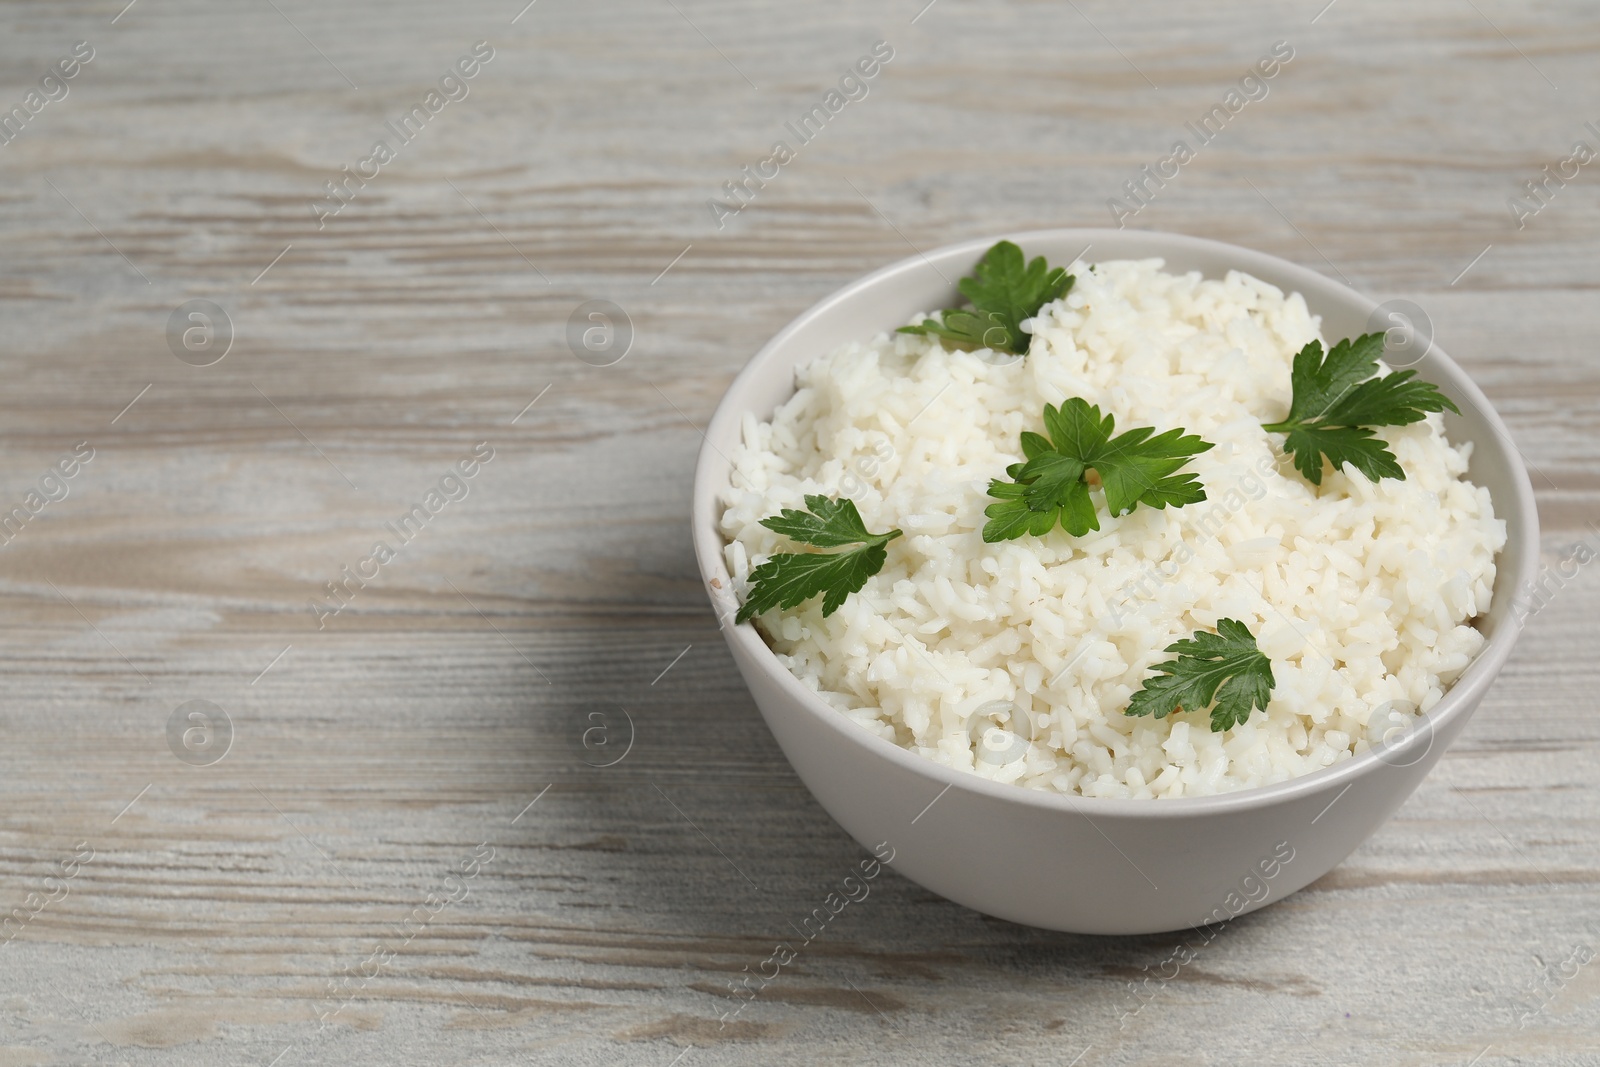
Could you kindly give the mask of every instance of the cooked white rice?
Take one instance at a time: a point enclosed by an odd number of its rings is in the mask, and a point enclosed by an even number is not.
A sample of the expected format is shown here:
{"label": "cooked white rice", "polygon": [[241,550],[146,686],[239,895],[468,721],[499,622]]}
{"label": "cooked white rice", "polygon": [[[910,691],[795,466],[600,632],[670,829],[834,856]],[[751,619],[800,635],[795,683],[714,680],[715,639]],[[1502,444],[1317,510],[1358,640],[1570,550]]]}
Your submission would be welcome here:
{"label": "cooked white rice", "polygon": [[[1162,260],[1074,263],[1075,287],[1033,320],[1034,341],[1026,360],[944,350],[932,339],[887,333],[824,356],[797,371],[797,393],[765,423],[747,414],[722,521],[728,565],[742,599],[752,567],[796,546],[758,523],[814,493],[851,496],[870,530],[901,529],[882,571],[824,620],[820,598],[757,619],[780,661],[838,711],[866,729],[939,763],[1032,788],[1101,797],[1171,797],[1210,794],[1278,782],[1346,759],[1383,738],[1375,717],[1431,707],[1484,643],[1469,621],[1487,609],[1504,532],[1487,491],[1465,479],[1472,445],[1447,442],[1440,417],[1379,431],[1408,477],[1372,484],[1356,471],[1326,473],[1320,489],[1309,484],[1281,455],[1282,438],[1260,428],[1288,411],[1291,358],[1320,332],[1303,299],[1240,272],[1218,280],[1164,273]],[[1183,429],[1217,445],[1191,462],[1210,499],[1200,504],[1107,517],[1101,492],[1093,492],[1102,529],[1078,539],[1062,531],[990,545],[981,539],[989,480],[1020,459],[1019,433],[1042,430],[1041,409],[1075,395],[1098,405],[1125,428]],[[1213,734],[1204,709],[1155,720],[1123,712],[1169,644],[1226,617],[1246,622],[1271,660],[1277,683],[1268,708],[1232,730]]]}

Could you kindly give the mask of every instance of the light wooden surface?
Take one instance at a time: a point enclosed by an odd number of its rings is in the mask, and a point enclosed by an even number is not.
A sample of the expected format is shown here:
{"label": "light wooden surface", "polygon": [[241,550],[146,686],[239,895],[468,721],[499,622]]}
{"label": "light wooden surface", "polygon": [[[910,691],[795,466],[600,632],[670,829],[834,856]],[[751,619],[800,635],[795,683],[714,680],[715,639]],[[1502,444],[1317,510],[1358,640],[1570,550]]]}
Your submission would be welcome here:
{"label": "light wooden surface", "polygon": [[[4,909],[30,918],[0,950],[0,1064],[257,1064],[1206,1063],[1600,1064],[1600,965],[1571,962],[1600,943],[1596,572],[1581,568],[1540,613],[1464,739],[1385,829],[1318,884],[1224,931],[1170,982],[1159,978],[1180,937],[1102,939],[1050,934],[982,918],[888,873],[736,1021],[727,983],[764,959],[863,854],[811,800],[769,738],[725,652],[691,560],[686,509],[698,431],[733,374],[766,337],[828,290],[916,248],[1022,227],[1107,224],[1106,202],[1281,39],[1296,57],[1131,223],[1216,237],[1287,256],[1380,297],[1411,297],[1502,410],[1532,464],[1552,563],[1600,517],[1599,164],[1585,168],[1519,231],[1505,202],[1600,120],[1600,19],[1588,5],[1467,0],[1282,4],[879,2],[765,6],[742,0],[562,0],[318,5],[299,0],[26,0],[0,6],[0,105],[9,108],[81,39],[96,57],[0,151],[0,503],[9,510],[79,441],[95,455],[0,553],[0,887]],[[724,230],[704,205],[881,38],[896,57]],[[320,232],[308,203],[481,38],[496,55]],[[481,440],[495,456],[324,630],[308,603]],[[638,336],[615,367],[588,366],[566,347],[567,316],[591,298],[625,307]],[[168,351],[167,317],[195,297],[223,305],[237,336],[221,363],[191,367]],[[232,722],[232,750],[209,767],[176,758],[167,721],[188,700],[214,701]],[[1153,998],[1139,1013],[1128,983],[1149,977]]]}

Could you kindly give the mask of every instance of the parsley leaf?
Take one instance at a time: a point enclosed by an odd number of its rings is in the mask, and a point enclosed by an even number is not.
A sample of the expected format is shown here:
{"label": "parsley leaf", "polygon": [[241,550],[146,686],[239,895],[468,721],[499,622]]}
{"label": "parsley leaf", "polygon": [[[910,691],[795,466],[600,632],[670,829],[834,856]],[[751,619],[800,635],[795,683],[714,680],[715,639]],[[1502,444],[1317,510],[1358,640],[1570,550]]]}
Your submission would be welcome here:
{"label": "parsley leaf", "polygon": [[1153,666],[1158,674],[1145,682],[1143,688],[1134,694],[1126,715],[1165,717],[1177,711],[1201,709],[1216,700],[1210,719],[1211,729],[1218,733],[1247,721],[1254,707],[1265,710],[1275,682],[1269,658],[1259,651],[1254,635],[1241,621],[1220,618],[1216,634],[1197,632],[1192,639],[1178,640],[1164,650],[1179,657]]}
{"label": "parsley leaf", "polygon": [[1063,268],[1050,268],[1042,255],[1027,263],[1019,245],[1003,240],[990,248],[974,269],[974,273],[958,282],[959,291],[972,303],[972,310],[950,309],[939,312],[942,320],[926,319],[920,325],[900,327],[897,332],[937,337],[948,346],[961,349],[989,349],[1026,355],[1032,336],[1022,331],[1021,322],[1035,315],[1045,304],[1064,296],[1076,279]]}
{"label": "parsley leaf", "polygon": [[1067,398],[1059,409],[1046,404],[1043,419],[1049,437],[1025,431],[1020,438],[1025,461],[1006,468],[1012,483],[993,478],[988,493],[999,501],[987,507],[983,539],[992,543],[1031,534],[1042,536],[1059,523],[1070,535],[1079,536],[1100,528],[1090,492],[1092,471],[1104,491],[1108,513],[1119,516],[1141,503],[1157,508],[1177,507],[1207,499],[1195,473],[1176,474],[1190,458],[1215,446],[1178,428],[1157,435],[1152,427],[1133,428],[1113,438],[1114,418],[1080,398]]}
{"label": "parsley leaf", "polygon": [[819,495],[809,495],[804,498],[809,511],[784,508],[778,516],[762,520],[761,524],[773,531],[799,541],[821,547],[836,547],[848,544],[871,541],[878,537],[867,530],[853,502],[849,499],[835,500]]}
{"label": "parsley leaf", "polygon": [[1348,462],[1374,483],[1384,477],[1405,480],[1405,473],[1371,427],[1420,422],[1429,412],[1460,410],[1431,383],[1414,379],[1415,370],[1399,370],[1381,378],[1374,377],[1384,345],[1382,332],[1341,341],[1324,357],[1321,342],[1310,341],[1295,358],[1292,370],[1293,396],[1289,413],[1283,421],[1263,425],[1267,431],[1287,434],[1283,450],[1293,456],[1294,466],[1315,486],[1322,482],[1324,457],[1339,471]]}
{"label": "parsley leaf", "polygon": [[824,618],[835,612],[850,594],[860,590],[869,578],[879,572],[887,559],[886,544],[903,533],[897,529],[879,535],[868,531],[851,499],[835,500],[819,495],[806,495],[807,511],[783,509],[779,515],[762,520],[762,525],[795,540],[825,548],[854,544],[858,547],[835,553],[777,553],[751,571],[748,597],[735,618],[738,623],[776,607],[791,608],[822,592]]}

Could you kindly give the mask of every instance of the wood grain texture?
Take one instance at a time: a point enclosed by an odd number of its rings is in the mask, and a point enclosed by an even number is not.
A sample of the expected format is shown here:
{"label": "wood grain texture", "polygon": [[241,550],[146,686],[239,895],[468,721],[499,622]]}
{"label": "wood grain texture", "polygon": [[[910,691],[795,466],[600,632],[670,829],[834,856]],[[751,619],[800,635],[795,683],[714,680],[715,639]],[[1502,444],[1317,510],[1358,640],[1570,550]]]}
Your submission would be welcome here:
{"label": "wood grain texture", "polygon": [[[1587,4],[1460,0],[1218,5],[1009,2],[757,4],[749,0],[391,3],[14,0],[0,10],[0,105],[10,109],[80,39],[96,57],[0,151],[0,512],[20,502],[58,456],[87,441],[95,456],[0,552],[0,908],[29,914],[82,844],[94,853],[0,952],[0,1064],[584,1064],[883,1063],[1600,1064],[1600,965],[1562,966],[1600,941],[1600,807],[1594,569],[1563,579],[1463,738],[1392,822],[1324,880],[1220,933],[1139,1012],[1127,984],[1157,974],[1181,937],[1076,938],[990,921],[888,873],[736,1019],[727,983],[755,968],[862,855],[788,770],[725,653],[691,560],[686,507],[699,430],[730,378],[765,338],[830,289],[914,249],[1022,227],[1109,224],[1108,201],[1281,39],[1296,57],[1130,224],[1217,237],[1289,257],[1380,297],[1412,298],[1499,407],[1532,466],[1552,566],[1600,519],[1600,172],[1586,167],[1518,230],[1505,202],[1600,122],[1600,19]],[[882,75],[722,230],[705,205],[880,38],[896,49]],[[323,630],[308,604],[479,441],[495,458]],[[481,38],[495,58],[322,229],[308,205]],[[637,332],[626,360],[595,368],[568,351],[567,316],[591,298],[624,306]],[[195,297],[224,306],[237,336],[221,363],[191,367],[168,350],[168,315]],[[232,720],[232,750],[210,767],[182,763],[168,745],[168,718],[187,700],[215,701]],[[609,768],[582,735],[602,723],[622,742],[631,715],[633,748]],[[445,880],[487,845],[494,853],[467,882]]]}

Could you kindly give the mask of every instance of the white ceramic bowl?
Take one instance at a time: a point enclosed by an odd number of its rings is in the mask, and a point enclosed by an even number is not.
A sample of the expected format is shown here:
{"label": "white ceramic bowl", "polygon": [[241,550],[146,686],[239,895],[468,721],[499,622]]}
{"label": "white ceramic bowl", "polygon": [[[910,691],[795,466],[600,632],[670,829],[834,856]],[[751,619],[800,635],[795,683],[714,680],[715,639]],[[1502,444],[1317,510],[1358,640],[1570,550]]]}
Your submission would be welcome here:
{"label": "white ceramic bowl", "polygon": [[[695,479],[692,521],[696,557],[733,656],[775,738],[811,794],[852,837],[869,849],[887,841],[896,870],[953,901],[1017,923],[1084,933],[1127,934],[1180,929],[1245,913],[1299,889],[1333,868],[1396,810],[1466,724],[1513,648],[1519,627],[1512,611],[1514,593],[1537,569],[1537,516],[1525,468],[1503,424],[1482,393],[1436,345],[1416,365],[1421,377],[1438,383],[1463,411],[1445,418],[1451,441],[1474,441],[1470,478],[1489,489],[1509,537],[1499,558],[1492,610],[1480,624],[1488,639],[1479,655],[1432,710],[1401,738],[1330,767],[1280,784],[1209,797],[1140,800],[1068,797],[1000,783],[934,763],[867,732],[831,709],[782,666],[751,624],[732,624],[737,609],[717,523],[743,414],[765,418],[794,391],[794,368],[849,341],[896,328],[915,313],[961,303],[948,281],[965,275],[997,237],[966,242],[897,262],[846,286],[799,316],[760,350],[731,385],[707,429]],[[1199,270],[1210,278],[1238,268],[1288,291],[1299,291],[1332,340],[1367,332],[1374,301],[1307,269],[1274,257],[1210,240],[1156,232],[1089,229],[1005,234],[1032,256],[1063,265],[1091,245],[1092,260],[1162,257],[1169,271]]]}

